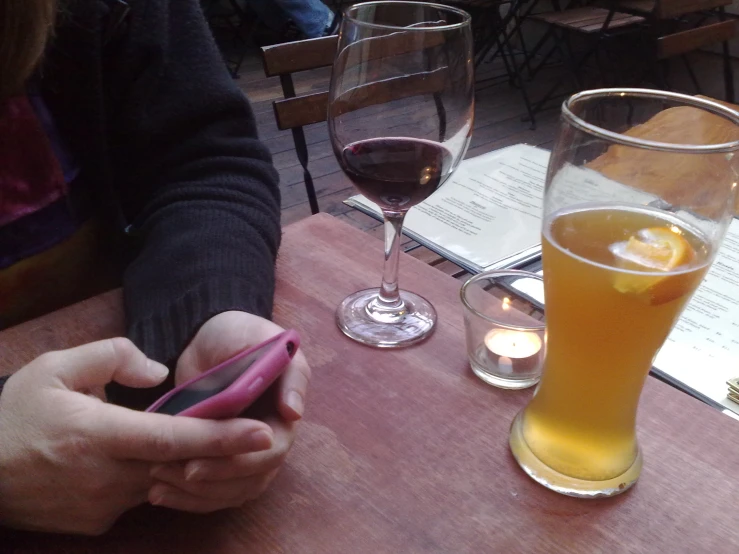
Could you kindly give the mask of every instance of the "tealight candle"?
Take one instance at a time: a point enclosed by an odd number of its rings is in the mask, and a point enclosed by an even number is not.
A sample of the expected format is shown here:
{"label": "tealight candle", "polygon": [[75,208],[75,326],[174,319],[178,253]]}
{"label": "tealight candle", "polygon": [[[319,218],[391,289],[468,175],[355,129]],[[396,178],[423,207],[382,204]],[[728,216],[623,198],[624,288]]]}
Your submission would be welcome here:
{"label": "tealight candle", "polygon": [[538,335],[534,333],[521,331],[502,329],[492,329],[485,337],[485,343],[489,350],[501,356],[505,356],[514,359],[527,358],[539,352],[542,346],[542,342]]}
{"label": "tealight candle", "polygon": [[541,285],[541,278],[535,274],[514,270],[497,270],[479,274],[469,279],[462,288],[461,295],[464,308],[467,350],[472,371],[481,379],[487,383],[501,388],[514,389],[526,388],[537,383],[540,377],[546,352],[546,330],[544,322],[530,314],[530,308],[522,297],[514,298],[518,285],[534,280]]}
{"label": "tealight candle", "polygon": [[486,347],[493,358],[500,366],[508,366],[514,371],[523,371],[535,368],[539,363],[539,353],[542,347],[542,341],[538,334],[531,332],[503,329],[493,329],[486,334],[484,341]]}

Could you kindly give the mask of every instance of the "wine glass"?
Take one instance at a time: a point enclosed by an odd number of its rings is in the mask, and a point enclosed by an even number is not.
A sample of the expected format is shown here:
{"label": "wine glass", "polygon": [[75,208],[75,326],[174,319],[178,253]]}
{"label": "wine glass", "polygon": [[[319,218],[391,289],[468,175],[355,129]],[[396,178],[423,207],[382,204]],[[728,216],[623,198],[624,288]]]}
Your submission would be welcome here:
{"label": "wine glass", "polygon": [[380,207],[384,216],[385,234],[385,263],[381,287],[359,291],[346,298],[337,309],[337,324],[346,335],[367,345],[386,348],[407,346],[421,341],[433,331],[436,315],[433,305],[419,295],[398,289],[398,270],[401,232],[405,216],[410,208],[425,200],[450,177],[464,156],[470,141],[474,108],[473,50],[470,17],[466,12],[452,7],[418,2],[379,1],[356,4],[344,12],[329,93],[328,125],[332,146],[342,168],[360,192]]}

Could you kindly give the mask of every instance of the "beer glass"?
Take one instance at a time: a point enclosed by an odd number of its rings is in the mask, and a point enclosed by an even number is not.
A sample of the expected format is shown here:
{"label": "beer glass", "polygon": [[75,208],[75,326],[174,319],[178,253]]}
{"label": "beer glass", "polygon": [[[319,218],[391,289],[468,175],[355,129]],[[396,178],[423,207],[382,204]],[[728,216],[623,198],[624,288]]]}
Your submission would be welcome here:
{"label": "beer glass", "polygon": [[560,130],[550,160],[546,182],[542,239],[548,344],[541,381],[529,405],[518,415],[511,426],[510,447],[519,464],[535,480],[556,492],[579,497],[612,496],[634,485],[643,463],[636,437],[637,404],[652,361],[711,264],[732,217],[738,178],[739,114],[716,102],[674,93],[636,89],[605,89],[577,93],[563,104]]}

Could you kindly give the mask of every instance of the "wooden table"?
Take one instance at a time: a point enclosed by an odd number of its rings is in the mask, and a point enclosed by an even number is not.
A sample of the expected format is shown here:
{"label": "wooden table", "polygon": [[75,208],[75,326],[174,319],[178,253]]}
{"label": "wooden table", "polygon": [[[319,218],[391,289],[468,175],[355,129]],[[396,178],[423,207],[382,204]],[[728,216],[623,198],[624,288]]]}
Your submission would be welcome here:
{"label": "wooden table", "polygon": [[[567,553],[664,552],[736,552],[739,548],[739,507],[736,465],[739,460],[739,426],[736,421],[650,377],[642,399],[638,430],[646,465],[639,483],[628,493],[609,500],[579,500],[552,493],[525,476],[508,452],[507,439],[510,421],[529,399],[531,391],[510,392],[489,387],[473,376],[466,361],[458,281],[407,255],[401,263],[401,283],[431,299],[439,312],[439,328],[426,343],[403,351],[377,351],[346,339],[334,325],[334,308],[347,293],[379,282],[382,256],[381,243],[327,215],[318,215],[287,228],[279,261],[275,318],[281,325],[298,328],[314,372],[307,414],[283,471],[265,497],[244,508],[201,517],[146,507],[131,512],[106,536],[93,539],[32,535],[7,531],[0,533],[0,551],[18,553],[274,553],[563,552]],[[0,334],[0,368],[15,368],[47,349],[64,347],[118,334],[123,330],[120,293],[110,293]]]}

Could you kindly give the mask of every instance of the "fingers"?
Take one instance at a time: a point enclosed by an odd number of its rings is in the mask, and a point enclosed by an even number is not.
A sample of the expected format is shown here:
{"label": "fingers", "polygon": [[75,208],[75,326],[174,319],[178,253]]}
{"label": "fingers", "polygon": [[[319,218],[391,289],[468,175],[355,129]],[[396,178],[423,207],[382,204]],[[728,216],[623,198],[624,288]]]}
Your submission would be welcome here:
{"label": "fingers", "polygon": [[114,338],[88,344],[67,350],[48,353],[39,358],[40,366],[46,368],[48,362],[53,368],[54,374],[65,388],[77,391],[94,389],[114,381],[126,386],[141,388],[154,386],[162,382],[169,373],[166,367],[146,357],[130,340],[123,338]]}
{"label": "fingers", "polygon": [[163,483],[159,483],[153,486],[149,494],[149,499],[152,504],[195,513],[207,513],[227,508],[238,507],[250,500],[255,499],[264,492],[278,472],[274,471],[270,473],[228,484],[231,486],[224,485],[217,491],[224,496],[205,497],[182,490]]}
{"label": "fingers", "polygon": [[[221,362],[245,347],[258,344],[280,333],[283,329],[269,321],[244,312],[229,311],[216,315],[203,325],[181,356],[178,361],[175,377],[176,382],[180,383],[195,376]],[[307,362],[301,351],[299,351],[278,383],[278,408],[282,417],[290,421],[297,421],[302,417],[305,407],[305,399],[311,372]]]}
{"label": "fingers", "polygon": [[210,459],[199,459],[179,466],[175,466],[171,464],[161,465],[152,470],[151,477],[176,487],[186,489],[187,483],[212,483],[220,481],[228,482],[235,479],[246,478],[262,474],[279,468],[284,461],[286,454],[274,454],[271,449],[270,451],[243,454],[224,458]]}
{"label": "fingers", "polygon": [[241,504],[256,491],[261,492],[267,475],[275,472],[276,468],[269,471],[248,477],[236,479],[216,481],[184,482],[174,484],[162,481],[154,485],[150,493],[150,498],[155,498],[164,491],[175,490],[182,492],[207,500],[218,500],[228,503],[233,502],[237,505]]}
{"label": "fingers", "polygon": [[287,456],[295,437],[295,427],[293,423],[287,422],[276,422],[271,422],[274,433],[274,444],[271,449],[263,452],[244,454],[227,458],[218,458],[196,459],[189,461],[185,467],[184,474],[185,478],[190,481],[211,480],[226,480],[249,476],[271,470],[281,466]]}
{"label": "fingers", "polygon": [[108,406],[92,424],[92,440],[97,440],[109,455],[118,459],[131,459],[155,462],[168,462],[187,459],[232,456],[245,453],[266,450],[272,447],[275,434],[267,424],[256,420],[240,419],[216,421],[138,412],[115,406]]}
{"label": "fingers", "polygon": [[286,371],[281,378],[279,383],[278,402],[278,409],[283,418],[289,421],[296,421],[302,418],[305,407],[305,399],[311,374],[310,368],[302,352],[298,352],[289,365]]}
{"label": "fingers", "polygon": [[282,465],[292,445],[295,435],[295,427],[293,423],[276,420],[269,421],[274,433],[274,441],[271,449],[259,452],[246,453],[234,456],[219,458],[204,458],[194,459],[184,464],[167,464],[154,468],[151,473],[152,477],[159,479],[175,486],[179,486],[186,482],[230,480],[253,476],[274,470]]}
{"label": "fingers", "polygon": [[180,357],[178,361],[175,375],[176,383],[179,384],[230,358],[245,348],[256,345],[280,333],[282,329],[272,322],[245,312],[229,311],[218,314],[206,322],[200,329]]}

